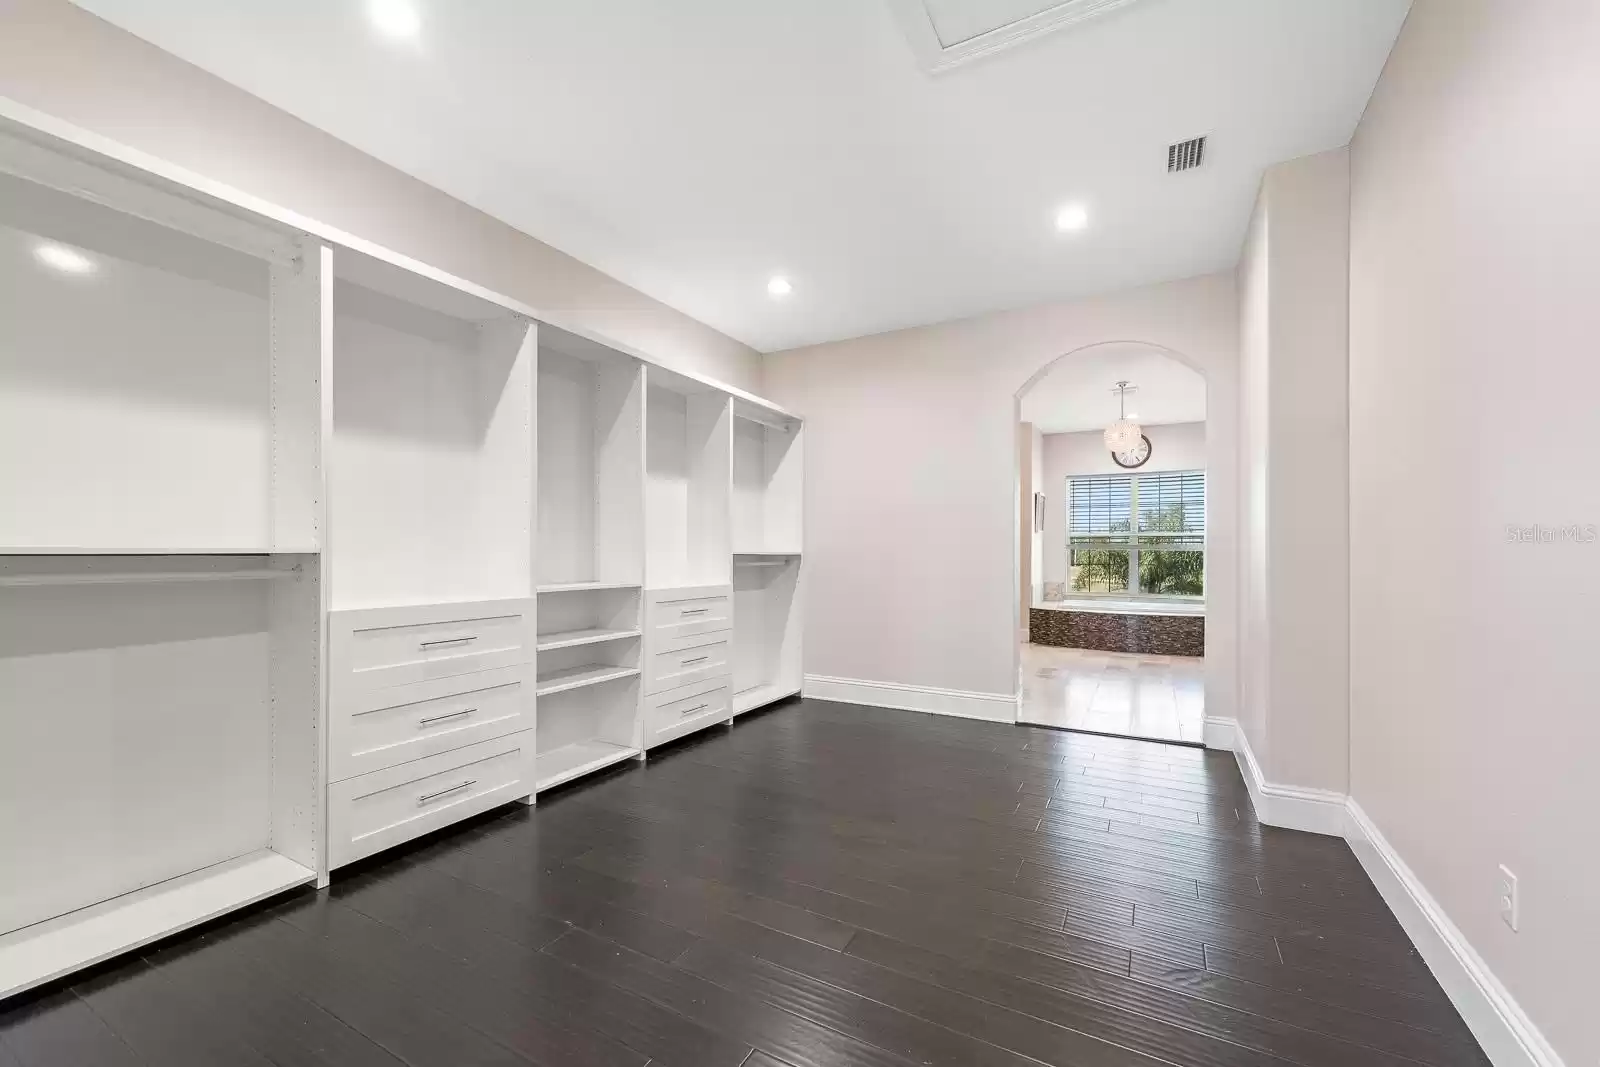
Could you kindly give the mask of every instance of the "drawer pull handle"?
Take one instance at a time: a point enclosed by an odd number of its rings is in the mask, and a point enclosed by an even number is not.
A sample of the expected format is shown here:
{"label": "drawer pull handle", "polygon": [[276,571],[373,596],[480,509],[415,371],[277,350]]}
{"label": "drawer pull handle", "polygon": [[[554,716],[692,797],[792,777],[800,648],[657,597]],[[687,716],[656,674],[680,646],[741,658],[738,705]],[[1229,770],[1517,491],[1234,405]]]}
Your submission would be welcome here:
{"label": "drawer pull handle", "polygon": [[419,726],[424,727],[434,724],[470,715],[477,711],[477,707],[473,707],[444,714],[419,719]]}
{"label": "drawer pull handle", "polygon": [[418,806],[422,806],[442,797],[468,788],[475,784],[477,780],[468,780],[440,791],[422,796],[417,799]]}
{"label": "drawer pull handle", "polygon": [[680,716],[686,716],[709,707],[709,703],[703,703],[680,712]]}
{"label": "drawer pull handle", "polygon": [[683,660],[682,665],[686,666],[695,663],[704,661],[710,659],[709,654]]}
{"label": "drawer pull handle", "polygon": [[683,609],[682,614],[687,615],[701,614],[709,612],[709,608],[701,607],[703,608],[687,609]]}
{"label": "drawer pull handle", "polygon": [[420,642],[420,647],[426,648],[468,643],[477,640],[477,635],[441,639],[437,639]]}

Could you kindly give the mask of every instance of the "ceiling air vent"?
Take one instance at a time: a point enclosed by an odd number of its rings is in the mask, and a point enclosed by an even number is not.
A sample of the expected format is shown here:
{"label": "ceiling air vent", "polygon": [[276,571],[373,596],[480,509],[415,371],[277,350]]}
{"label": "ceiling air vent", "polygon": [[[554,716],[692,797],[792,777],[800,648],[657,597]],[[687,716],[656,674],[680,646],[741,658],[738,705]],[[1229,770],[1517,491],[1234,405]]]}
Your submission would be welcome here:
{"label": "ceiling air vent", "polygon": [[1179,172],[1199,167],[1203,163],[1206,145],[1206,137],[1202,136],[1170,145],[1168,149],[1168,172]]}

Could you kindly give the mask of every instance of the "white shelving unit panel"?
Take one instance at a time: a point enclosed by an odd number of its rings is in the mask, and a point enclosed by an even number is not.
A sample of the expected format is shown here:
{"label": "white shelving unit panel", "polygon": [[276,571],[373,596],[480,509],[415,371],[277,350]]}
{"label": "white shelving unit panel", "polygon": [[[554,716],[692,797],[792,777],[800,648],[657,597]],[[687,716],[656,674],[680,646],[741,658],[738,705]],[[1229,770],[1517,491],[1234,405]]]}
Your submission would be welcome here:
{"label": "white shelving unit panel", "polygon": [[237,909],[316,880],[316,871],[268,849],[263,849],[75,911],[0,936],[0,998],[10,996]]}
{"label": "white shelving unit panel", "polygon": [[737,554],[799,555],[802,546],[803,466],[800,424],[780,420],[762,421],[748,416],[747,408],[735,405],[733,423],[732,492],[732,551]]}
{"label": "white shelving unit panel", "polygon": [[642,637],[642,631],[638,629],[617,629],[587,628],[541,634],[537,640],[536,651],[543,652],[567,648]]}
{"label": "white shelving unit panel", "polygon": [[776,684],[767,684],[754,686],[736,693],[733,702],[733,713],[737,715],[798,694],[800,690],[799,686],[792,687]]}
{"label": "white shelving unit panel", "polygon": [[646,498],[646,582],[651,589],[727,583],[730,579],[730,499],[732,451],[731,400],[724,394],[705,391],[679,391],[677,379],[647,371]]}
{"label": "white shelving unit panel", "polygon": [[532,326],[501,308],[342,249],[333,257],[337,279],[333,292],[332,600],[338,609],[441,603],[527,596],[532,589],[534,363],[536,343]]}
{"label": "white shelving unit panel", "polygon": [[630,758],[636,758],[640,752],[639,748],[597,740],[584,740],[570,743],[548,752],[541,752],[535,759],[536,790],[548,789]]}
{"label": "white shelving unit panel", "polygon": [[639,668],[602,664],[583,664],[538,672],[535,695],[544,697],[627,678],[637,677],[640,673]]}
{"label": "white shelving unit panel", "polygon": [[620,582],[589,581],[585,582],[551,583],[538,585],[537,594],[549,594],[595,592],[615,590],[637,590],[641,588],[640,582]]}

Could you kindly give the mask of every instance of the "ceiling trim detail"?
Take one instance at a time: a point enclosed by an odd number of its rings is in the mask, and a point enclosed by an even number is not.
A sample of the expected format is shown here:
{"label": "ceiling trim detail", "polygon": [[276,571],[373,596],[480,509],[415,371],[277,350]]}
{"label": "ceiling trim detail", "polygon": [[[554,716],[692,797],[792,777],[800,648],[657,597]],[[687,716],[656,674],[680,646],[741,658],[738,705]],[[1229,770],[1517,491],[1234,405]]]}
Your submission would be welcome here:
{"label": "ceiling trim detail", "polygon": [[937,74],[1126,5],[1136,0],[1066,0],[1038,13],[948,46],[943,43],[923,0],[886,0],[903,30],[921,67],[929,73]]}

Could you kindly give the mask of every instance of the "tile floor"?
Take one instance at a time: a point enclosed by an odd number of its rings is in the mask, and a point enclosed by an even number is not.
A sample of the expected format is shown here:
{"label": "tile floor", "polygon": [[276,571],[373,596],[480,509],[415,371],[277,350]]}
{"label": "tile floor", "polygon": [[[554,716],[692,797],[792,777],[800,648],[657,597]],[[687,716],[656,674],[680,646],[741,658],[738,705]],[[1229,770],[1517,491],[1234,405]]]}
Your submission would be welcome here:
{"label": "tile floor", "polygon": [[1202,659],[1187,657],[1112,653],[1022,644],[1023,689],[1020,722],[1171,741],[1202,742],[1203,736],[1204,700]]}

